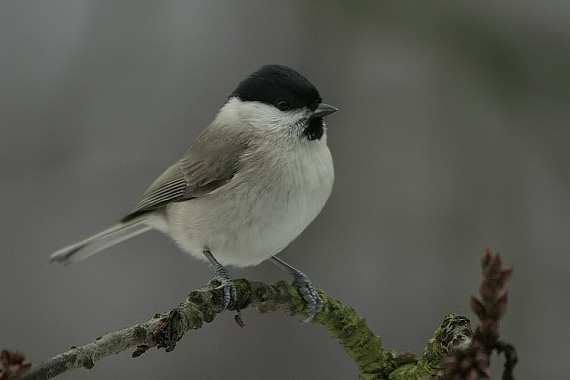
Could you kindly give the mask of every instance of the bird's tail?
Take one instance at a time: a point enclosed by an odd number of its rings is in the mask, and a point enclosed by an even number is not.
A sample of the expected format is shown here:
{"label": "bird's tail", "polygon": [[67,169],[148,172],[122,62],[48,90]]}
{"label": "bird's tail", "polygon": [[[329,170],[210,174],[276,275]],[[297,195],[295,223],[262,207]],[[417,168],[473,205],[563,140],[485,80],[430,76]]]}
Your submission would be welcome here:
{"label": "bird's tail", "polygon": [[52,254],[49,259],[50,262],[58,262],[64,264],[69,264],[81,261],[100,251],[152,229],[153,228],[143,223],[145,218],[141,217],[125,222],[121,222],[95,235],[84,240],[63,248]]}

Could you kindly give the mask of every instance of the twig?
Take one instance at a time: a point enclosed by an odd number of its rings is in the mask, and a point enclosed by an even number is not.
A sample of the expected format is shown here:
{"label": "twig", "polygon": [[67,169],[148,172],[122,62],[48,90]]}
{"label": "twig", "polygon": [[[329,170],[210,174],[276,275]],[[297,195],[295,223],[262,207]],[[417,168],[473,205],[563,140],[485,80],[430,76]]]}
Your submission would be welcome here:
{"label": "twig", "polygon": [[499,323],[506,313],[508,296],[504,288],[513,271],[510,267],[504,268],[499,254],[494,254],[489,250],[485,250],[482,256],[481,263],[483,278],[480,287],[480,294],[482,301],[472,296],[471,301],[471,308],[480,321],[470,347],[455,352],[444,361],[444,370],[440,378],[447,379],[472,379],[487,378],[491,376],[489,365],[491,355],[493,351],[505,354],[505,362],[502,380],[514,380],[513,370],[518,360],[516,351],[513,345],[503,342],[499,340]]}
{"label": "twig", "polygon": [[[489,356],[493,350],[505,354],[506,361],[503,380],[512,380],[514,367],[517,361],[515,346],[499,341],[498,322],[506,312],[507,296],[502,288],[512,272],[511,268],[503,268],[499,256],[485,251],[482,261],[484,279],[480,290],[483,302],[472,297],[471,304],[481,323],[474,335],[468,318],[454,314],[447,315],[419,359],[410,353],[398,354],[382,347],[382,340],[368,328],[365,318],[358,315],[352,307],[346,306],[318,290],[324,302],[323,310],[313,318],[312,323],[324,326],[357,364],[359,380],[381,379],[409,380],[421,378],[440,379],[476,379],[489,375]],[[40,364],[24,377],[29,365],[21,353],[18,360],[27,366],[9,368],[3,361],[4,368],[0,373],[10,374],[9,379],[49,379],[69,370],[82,367],[92,368],[96,362],[104,357],[134,348],[133,357],[138,357],[153,347],[164,348],[167,352],[173,350],[178,342],[186,333],[214,320],[217,314],[223,311],[223,292],[218,287],[219,283],[213,282],[189,294],[184,302],[167,312],[157,314],[148,321],[117,331],[106,334],[86,345],[75,347]],[[239,311],[253,306],[261,313],[281,310],[293,315],[304,315],[304,300],[290,284],[281,281],[274,286],[243,280],[234,280],[237,292],[237,299],[228,309],[237,311],[236,324],[243,325]]]}
{"label": "twig", "polygon": [[[167,352],[173,350],[178,342],[188,331],[200,328],[204,322],[212,322],[216,315],[222,311],[223,293],[217,287],[218,283],[212,283],[189,294],[186,300],[168,312],[157,314],[148,321],[117,331],[106,334],[92,342],[80,347],[75,347],[42,363],[23,379],[49,379],[69,370],[82,367],[92,368],[96,362],[104,357],[134,348],[133,357],[138,357],[152,347],[165,348]],[[325,326],[357,363],[361,378],[383,378],[395,368],[395,354],[382,348],[380,338],[375,336],[367,327],[365,319],[357,315],[353,308],[348,307],[320,292],[324,302],[324,309],[311,322]],[[304,304],[302,299],[290,284],[283,282],[270,286],[257,282],[249,282],[245,280],[234,280],[237,291],[237,303],[230,305],[230,310],[242,310],[248,307],[254,307],[261,313],[282,310],[292,315],[303,314]]]}

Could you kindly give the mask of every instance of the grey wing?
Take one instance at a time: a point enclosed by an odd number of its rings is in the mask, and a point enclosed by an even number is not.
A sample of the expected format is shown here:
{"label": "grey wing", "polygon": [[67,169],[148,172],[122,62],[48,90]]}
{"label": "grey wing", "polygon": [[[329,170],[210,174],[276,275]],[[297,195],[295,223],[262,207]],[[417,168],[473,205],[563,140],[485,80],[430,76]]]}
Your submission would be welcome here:
{"label": "grey wing", "polygon": [[208,194],[231,180],[239,167],[239,159],[246,147],[245,143],[240,143],[239,139],[229,138],[222,133],[208,133],[207,129],[196,141],[183,158],[169,168],[155,180],[139,200],[132,211],[121,221],[126,221],[144,213],[164,207],[168,203],[188,200]]}
{"label": "grey wing", "polygon": [[185,193],[187,185],[185,178],[180,168],[179,163],[176,163],[170,167],[160,176],[156,179],[138,201],[132,211],[122,220],[123,222],[131,219],[134,217],[146,212],[157,209],[170,202],[181,200]]}

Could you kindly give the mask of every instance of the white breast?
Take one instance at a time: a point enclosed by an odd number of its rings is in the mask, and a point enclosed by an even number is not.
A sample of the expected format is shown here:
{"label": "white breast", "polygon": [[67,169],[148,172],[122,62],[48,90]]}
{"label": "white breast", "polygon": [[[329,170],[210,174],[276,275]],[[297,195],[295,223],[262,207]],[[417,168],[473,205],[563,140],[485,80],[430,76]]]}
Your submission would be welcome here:
{"label": "white breast", "polygon": [[202,250],[207,247],[222,265],[232,265],[240,267],[256,265],[281,251],[305,229],[321,211],[331,192],[334,177],[332,159],[324,137],[320,140],[291,144],[289,151],[280,155],[265,153],[275,151],[266,146],[252,151],[246,163],[229,183],[219,188],[206,196],[168,205],[166,215],[167,232],[179,245],[182,249],[194,256],[203,259]]}

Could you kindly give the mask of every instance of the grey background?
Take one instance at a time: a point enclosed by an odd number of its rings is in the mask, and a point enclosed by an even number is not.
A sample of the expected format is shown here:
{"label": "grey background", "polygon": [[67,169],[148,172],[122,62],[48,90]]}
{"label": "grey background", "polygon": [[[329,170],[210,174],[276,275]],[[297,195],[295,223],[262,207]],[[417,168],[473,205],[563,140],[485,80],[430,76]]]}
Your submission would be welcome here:
{"label": "grey background", "polygon": [[[316,284],[338,300],[355,307],[389,348],[419,353],[446,312],[470,315],[468,296],[477,292],[480,254],[485,247],[501,252],[506,264],[515,266],[508,313],[502,324],[503,338],[516,344],[520,356],[519,379],[557,379],[567,375],[570,222],[569,87],[570,8],[565,1],[480,2],[320,1],[185,2],[7,1],[0,2],[0,200],[2,213],[0,347],[21,350],[36,363],[107,332],[144,320],[179,303],[186,293],[211,279],[209,267],[183,255],[165,236],[152,232],[72,267],[49,266],[46,257],[54,250],[99,231],[122,217],[157,175],[184,152],[242,78],[266,63],[283,63],[298,69],[317,86],[325,100],[341,110],[329,119],[329,143],[335,160],[336,184],[328,205],[314,223],[280,257],[305,271]],[[345,379],[357,377],[354,365],[324,329],[278,313],[261,316],[250,310],[244,312],[245,328],[236,327],[231,313],[222,314],[214,323],[186,336],[172,353],[153,350],[138,359],[130,359],[131,351],[102,360],[93,369],[70,372],[61,379],[224,379]],[[273,282],[288,277],[269,263],[231,273],[236,277]]]}

